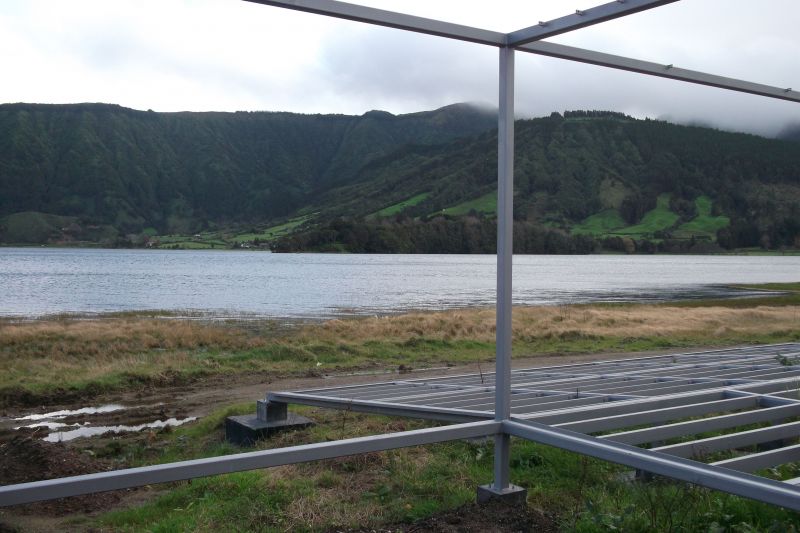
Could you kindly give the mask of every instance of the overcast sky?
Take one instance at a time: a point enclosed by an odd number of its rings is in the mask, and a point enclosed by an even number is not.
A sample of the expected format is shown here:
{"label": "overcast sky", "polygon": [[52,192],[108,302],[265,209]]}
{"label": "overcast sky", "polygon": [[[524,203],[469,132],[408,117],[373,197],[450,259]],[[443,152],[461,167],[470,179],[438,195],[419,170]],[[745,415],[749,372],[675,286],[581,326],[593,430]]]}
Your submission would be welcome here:
{"label": "overcast sky", "polygon": [[[1,0],[0,11],[0,102],[37,102],[50,103],[105,102],[155,111],[256,110],[360,114],[373,108],[402,113],[431,109],[452,103],[468,101],[497,105],[497,49],[232,0]],[[684,0],[673,4],[554,38],[552,41],[784,87],[800,88],[800,3],[796,0]],[[517,110],[519,116],[537,116],[567,109],[611,109],[638,116],[708,124],[721,128],[774,134],[788,123],[800,124],[800,105],[531,55],[517,53]],[[605,2],[586,0],[364,0],[362,4],[507,32]]]}

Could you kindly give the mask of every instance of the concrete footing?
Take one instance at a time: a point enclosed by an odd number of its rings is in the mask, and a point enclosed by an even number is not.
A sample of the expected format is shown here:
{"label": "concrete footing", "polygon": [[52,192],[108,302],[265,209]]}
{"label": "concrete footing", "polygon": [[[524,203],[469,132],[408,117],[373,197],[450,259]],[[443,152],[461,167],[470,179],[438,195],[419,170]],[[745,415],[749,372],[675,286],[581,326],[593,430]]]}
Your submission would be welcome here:
{"label": "concrete footing", "polygon": [[232,416],[225,419],[225,433],[227,441],[242,446],[250,446],[260,439],[268,437],[277,432],[290,429],[298,429],[308,427],[313,425],[313,421],[305,417],[291,413],[287,413],[285,420],[274,420],[268,421],[262,420],[256,415],[252,415]]}
{"label": "concrete footing", "polygon": [[486,503],[491,500],[498,500],[511,505],[525,505],[527,501],[527,489],[512,484],[502,490],[497,490],[491,485],[485,485],[477,487],[477,503],[481,504]]}

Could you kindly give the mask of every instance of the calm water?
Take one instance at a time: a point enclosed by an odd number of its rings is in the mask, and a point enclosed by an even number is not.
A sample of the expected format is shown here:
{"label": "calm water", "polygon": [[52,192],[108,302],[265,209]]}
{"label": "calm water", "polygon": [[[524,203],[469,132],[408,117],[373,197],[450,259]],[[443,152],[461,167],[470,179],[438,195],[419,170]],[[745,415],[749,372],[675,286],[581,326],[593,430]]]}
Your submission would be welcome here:
{"label": "calm water", "polygon": [[[371,255],[273,254],[257,252],[0,248],[0,315],[29,317],[66,312],[89,313],[160,309],[222,317],[242,317],[319,318],[352,314],[386,313],[412,309],[438,309],[493,304],[495,295],[495,257],[468,255]],[[558,304],[580,302],[634,300],[661,300],[679,297],[698,297],[730,293],[719,285],[730,283],[800,281],[800,256],[514,256],[514,301],[519,304]]]}

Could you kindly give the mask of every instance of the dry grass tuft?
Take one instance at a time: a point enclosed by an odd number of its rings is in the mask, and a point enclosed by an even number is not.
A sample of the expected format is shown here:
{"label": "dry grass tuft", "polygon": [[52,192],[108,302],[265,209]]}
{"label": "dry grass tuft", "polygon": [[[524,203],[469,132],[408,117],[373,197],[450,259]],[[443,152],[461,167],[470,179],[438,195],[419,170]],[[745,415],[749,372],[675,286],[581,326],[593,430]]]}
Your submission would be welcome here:
{"label": "dry grass tuft", "polygon": [[[0,389],[50,390],[54,387],[79,388],[95,383],[105,387],[129,387],[146,380],[168,384],[192,376],[261,371],[281,374],[318,372],[368,366],[425,365],[490,359],[495,338],[495,310],[482,308],[439,312],[418,312],[395,316],[330,321],[286,329],[249,331],[230,325],[211,325],[192,321],[135,317],[92,319],[69,319],[16,323],[0,320]],[[782,341],[800,339],[800,306],[690,307],[654,305],[602,306],[518,307],[513,314],[514,347],[527,354],[579,352]]]}
{"label": "dry grass tuft", "polygon": [[[800,328],[797,308],[789,306],[745,309],[722,307],[701,307],[695,308],[642,305],[608,307],[600,306],[524,307],[514,308],[513,331],[515,341],[524,341],[536,338],[604,337],[633,338],[695,334],[702,332],[720,332],[744,334],[763,334]],[[405,315],[351,320],[331,320],[321,325],[305,327],[299,334],[300,338],[343,342],[389,341],[402,342],[415,337],[448,341],[465,340],[493,342],[495,334],[495,312],[491,309],[478,309],[431,313],[410,313]]]}

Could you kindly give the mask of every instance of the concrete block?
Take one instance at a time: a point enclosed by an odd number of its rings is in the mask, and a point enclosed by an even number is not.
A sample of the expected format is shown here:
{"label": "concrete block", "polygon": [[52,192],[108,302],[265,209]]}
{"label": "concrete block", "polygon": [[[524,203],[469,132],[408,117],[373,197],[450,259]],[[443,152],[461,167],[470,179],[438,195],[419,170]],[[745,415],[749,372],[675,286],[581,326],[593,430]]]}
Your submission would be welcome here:
{"label": "concrete block", "polygon": [[511,484],[505,489],[498,491],[491,484],[477,487],[477,504],[485,503],[494,499],[499,500],[510,505],[525,505],[527,502],[527,489]]}
{"label": "concrete block", "polygon": [[244,415],[227,417],[225,421],[225,427],[226,441],[242,446],[249,446],[254,444],[258,440],[269,436],[280,431],[305,428],[313,425],[313,421],[305,417],[291,413],[288,413],[285,420],[271,421],[267,421],[259,420],[258,415]]}

